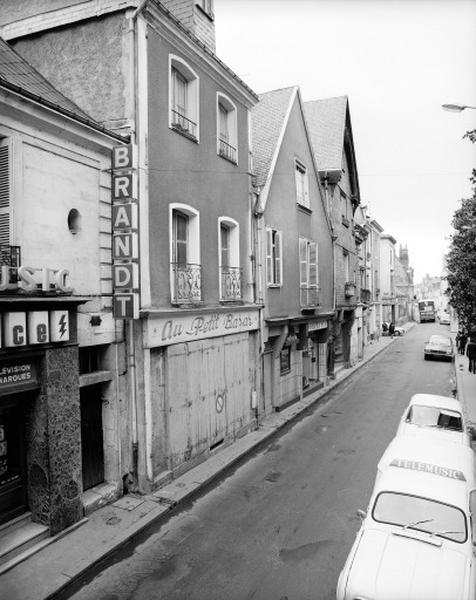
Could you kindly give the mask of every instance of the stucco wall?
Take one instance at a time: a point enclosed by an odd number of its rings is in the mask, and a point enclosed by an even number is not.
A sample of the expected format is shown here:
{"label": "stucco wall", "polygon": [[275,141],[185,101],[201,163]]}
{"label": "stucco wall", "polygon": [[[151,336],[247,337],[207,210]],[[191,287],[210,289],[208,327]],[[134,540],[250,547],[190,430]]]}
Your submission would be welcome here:
{"label": "stucco wall", "polygon": [[[287,128],[282,143],[270,189],[265,212],[265,226],[283,231],[283,285],[279,288],[267,288],[266,315],[295,315],[301,313],[300,296],[299,263],[299,236],[318,242],[318,259],[320,311],[332,310],[333,286],[332,244],[330,231],[327,224],[324,206],[313,169],[311,153],[306,135],[300,106],[296,100],[291,112]],[[296,201],[295,166],[296,157],[306,166],[309,180],[310,211],[299,207]]]}
{"label": "stucco wall", "polygon": [[[233,95],[217,74],[213,79],[196,58],[184,58],[181,48],[174,46],[150,30],[148,37],[150,61],[149,94],[150,98],[149,119],[150,256],[151,272],[152,304],[158,306],[170,305],[169,267],[170,263],[169,208],[170,203],[183,203],[189,205],[200,212],[200,245],[203,301],[207,304],[219,302],[218,258],[218,217],[229,216],[240,224],[240,263],[245,272],[250,253],[249,240],[249,218],[248,133],[246,108]],[[200,143],[194,142],[168,127],[169,93],[168,79],[170,54],[182,56],[199,77],[200,125]],[[236,103],[238,116],[238,164],[234,165],[217,154],[217,92],[225,93]]]}

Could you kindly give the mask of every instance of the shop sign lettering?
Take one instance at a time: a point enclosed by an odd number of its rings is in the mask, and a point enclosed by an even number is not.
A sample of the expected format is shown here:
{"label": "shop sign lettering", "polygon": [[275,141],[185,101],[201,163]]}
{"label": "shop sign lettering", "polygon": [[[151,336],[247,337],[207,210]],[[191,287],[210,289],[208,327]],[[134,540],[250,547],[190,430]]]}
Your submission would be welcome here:
{"label": "shop sign lettering", "polygon": [[[27,266],[15,267],[10,267],[4,264],[0,269],[0,292],[4,292],[21,291],[29,293],[35,293],[58,292],[64,294],[70,294],[74,291],[68,284],[69,271],[65,269],[55,270],[47,267],[35,268]],[[16,278],[11,276],[16,274]]]}
{"label": "shop sign lettering", "polygon": [[62,342],[69,341],[70,337],[69,324],[69,313],[66,309],[56,311],[7,312],[1,315],[2,333],[3,334],[0,338],[0,347],[4,347],[8,348],[42,344],[52,342]]}
{"label": "shop sign lettering", "polygon": [[36,362],[32,361],[20,361],[16,362],[8,361],[0,361],[0,395],[6,393],[11,393],[12,389],[32,388],[38,386],[38,367]]}
{"label": "shop sign lettering", "polygon": [[215,313],[191,317],[185,316],[179,316],[172,318],[149,319],[147,347],[153,347],[231,334],[254,330],[258,328],[258,312],[254,311],[243,312]]}

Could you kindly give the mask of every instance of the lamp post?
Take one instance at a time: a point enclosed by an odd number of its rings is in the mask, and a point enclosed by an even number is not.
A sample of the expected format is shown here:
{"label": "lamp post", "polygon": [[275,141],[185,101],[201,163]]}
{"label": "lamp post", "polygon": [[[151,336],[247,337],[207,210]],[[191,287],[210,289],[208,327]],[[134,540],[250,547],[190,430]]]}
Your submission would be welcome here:
{"label": "lamp post", "polygon": [[466,109],[474,109],[476,110],[475,106],[462,105],[458,104],[443,104],[442,107],[445,110],[451,112],[461,112]]}

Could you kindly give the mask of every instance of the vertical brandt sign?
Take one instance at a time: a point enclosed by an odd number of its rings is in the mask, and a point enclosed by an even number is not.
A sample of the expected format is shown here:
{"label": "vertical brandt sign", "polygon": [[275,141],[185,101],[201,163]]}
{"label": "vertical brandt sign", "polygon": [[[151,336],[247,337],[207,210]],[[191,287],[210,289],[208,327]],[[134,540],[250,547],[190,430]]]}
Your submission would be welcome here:
{"label": "vertical brandt sign", "polygon": [[112,212],[113,306],[113,314],[115,319],[139,319],[139,265],[138,214],[137,153],[137,146],[131,144],[112,148]]}

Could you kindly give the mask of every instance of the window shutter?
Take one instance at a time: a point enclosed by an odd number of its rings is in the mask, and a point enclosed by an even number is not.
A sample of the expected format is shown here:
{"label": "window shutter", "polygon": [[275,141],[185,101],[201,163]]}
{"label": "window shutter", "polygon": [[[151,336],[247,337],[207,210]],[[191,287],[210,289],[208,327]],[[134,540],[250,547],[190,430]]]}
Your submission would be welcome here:
{"label": "window shutter", "polygon": [[310,207],[309,192],[309,179],[307,171],[306,171],[303,176],[304,180],[304,202],[305,206],[309,208]]}
{"label": "window shutter", "polygon": [[314,305],[318,305],[318,250],[316,242],[309,242],[309,277],[310,297],[310,303]]}
{"label": "window shutter", "polygon": [[273,254],[272,256],[273,251],[272,230],[268,228],[266,231],[266,270],[267,284],[270,285],[274,283],[273,276]]}
{"label": "window shutter", "polygon": [[296,194],[298,204],[303,202],[302,177],[301,173],[297,165],[295,165],[295,174]]}
{"label": "window shutter", "polygon": [[282,285],[282,231],[276,231],[275,234],[275,283],[278,285]]}
{"label": "window shutter", "polygon": [[308,276],[308,262],[307,249],[308,243],[306,239],[300,238],[299,241],[299,262],[300,284],[300,295],[301,297],[300,301],[301,305],[307,305]]}
{"label": "window shutter", "polygon": [[0,141],[0,244],[10,245],[10,154],[10,146],[8,140]]}

